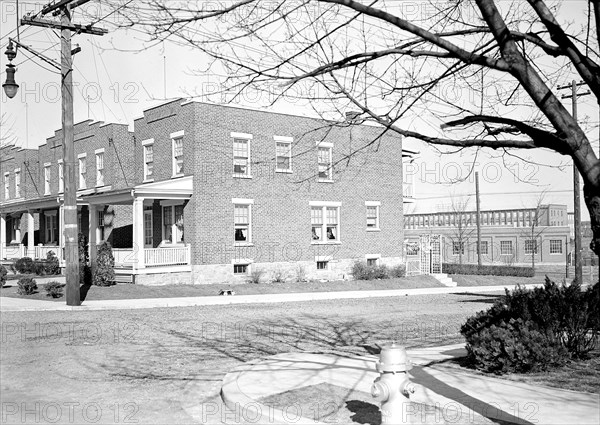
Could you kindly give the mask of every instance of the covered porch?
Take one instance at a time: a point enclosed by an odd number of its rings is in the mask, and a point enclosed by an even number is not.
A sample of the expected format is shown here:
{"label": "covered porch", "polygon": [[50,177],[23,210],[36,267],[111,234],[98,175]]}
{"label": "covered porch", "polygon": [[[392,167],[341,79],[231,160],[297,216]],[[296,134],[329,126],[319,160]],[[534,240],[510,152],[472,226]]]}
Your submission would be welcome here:
{"label": "covered porch", "polygon": [[97,257],[97,247],[103,241],[98,238],[100,227],[110,226],[116,218],[115,211],[121,211],[119,219],[123,220],[123,214],[128,214],[131,207],[130,219],[131,229],[126,244],[114,244],[113,253],[115,260],[115,270],[118,282],[136,282],[136,276],[162,273],[191,272],[191,245],[184,240],[184,210],[192,196],[193,189],[192,176],[161,182],[142,184],[129,189],[85,196],[85,202],[89,205],[90,229],[89,245],[90,249],[90,261],[93,265]]}

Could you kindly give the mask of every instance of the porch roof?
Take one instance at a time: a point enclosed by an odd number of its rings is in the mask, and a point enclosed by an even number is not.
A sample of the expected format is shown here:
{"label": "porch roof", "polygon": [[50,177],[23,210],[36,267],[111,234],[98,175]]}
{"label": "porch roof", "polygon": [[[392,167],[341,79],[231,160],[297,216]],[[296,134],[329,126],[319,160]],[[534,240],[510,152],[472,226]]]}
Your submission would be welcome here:
{"label": "porch roof", "polygon": [[97,193],[86,195],[83,198],[92,205],[111,204],[132,204],[135,198],[149,198],[172,199],[190,199],[193,193],[193,175],[164,181],[146,183],[132,187],[103,193]]}
{"label": "porch roof", "polygon": [[28,210],[39,210],[46,209],[57,208],[61,205],[61,201],[58,197],[54,196],[46,196],[41,198],[31,199],[27,199],[19,200],[15,202],[11,202],[3,203],[1,207],[1,212],[9,214],[19,212],[25,212]]}

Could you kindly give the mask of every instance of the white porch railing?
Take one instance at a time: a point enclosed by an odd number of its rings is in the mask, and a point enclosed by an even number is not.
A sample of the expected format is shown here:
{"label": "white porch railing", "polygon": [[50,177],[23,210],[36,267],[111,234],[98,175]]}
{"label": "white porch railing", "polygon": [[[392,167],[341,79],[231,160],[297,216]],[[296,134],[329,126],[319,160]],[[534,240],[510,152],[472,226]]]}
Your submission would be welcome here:
{"label": "white porch railing", "polygon": [[187,246],[164,248],[144,248],[144,262],[147,267],[155,266],[174,265],[189,265],[191,260],[190,245],[185,245]]}
{"label": "white porch railing", "polygon": [[49,246],[37,245],[39,246],[35,246],[35,258],[38,259],[46,259],[49,252],[53,251],[56,257],[57,257],[59,261],[63,261],[63,254],[62,256],[63,249],[57,246]]}
{"label": "white porch railing", "polygon": [[[177,265],[187,265],[191,264],[191,245],[163,248],[143,248],[144,267],[151,267]],[[115,261],[115,266],[120,267],[134,267],[138,262],[138,251],[131,248],[113,248],[113,254]]]}
{"label": "white porch railing", "polygon": [[3,249],[3,255],[5,259],[10,260],[14,260],[22,258],[26,256],[27,247],[22,244],[17,245],[6,245]]}

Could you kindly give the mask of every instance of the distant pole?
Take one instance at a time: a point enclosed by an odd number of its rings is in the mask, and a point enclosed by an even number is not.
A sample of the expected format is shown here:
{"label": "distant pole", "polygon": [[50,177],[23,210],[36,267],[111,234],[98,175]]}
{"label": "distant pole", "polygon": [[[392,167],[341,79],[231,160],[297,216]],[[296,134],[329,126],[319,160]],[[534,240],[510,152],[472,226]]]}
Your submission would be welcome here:
{"label": "distant pole", "polygon": [[25,103],[26,119],[26,145],[28,149],[29,147],[28,128],[28,103]]}
{"label": "distant pole", "polygon": [[[581,253],[582,255],[581,226],[580,188],[579,172],[573,159],[574,198],[574,243],[575,241],[574,251],[575,281],[580,284],[583,283],[582,276],[583,274]],[[589,91],[577,94],[577,86],[585,84],[583,83],[576,83],[574,79],[570,85],[562,86],[558,86],[558,90],[570,88],[571,90],[571,94],[562,96],[563,99],[568,98],[572,98],[572,114],[573,118],[577,123],[577,97],[586,95],[591,93]]]}
{"label": "distant pole", "polygon": [[480,200],[479,183],[479,179],[478,172],[475,172],[476,197],[476,210],[477,218],[476,216],[477,232],[477,256],[478,266],[482,266],[481,253],[481,231],[480,208]]}
{"label": "distant pole", "polygon": [[166,71],[167,73],[166,62],[166,56],[163,56],[163,67],[164,85],[164,98],[166,101],[167,97],[167,78]]}

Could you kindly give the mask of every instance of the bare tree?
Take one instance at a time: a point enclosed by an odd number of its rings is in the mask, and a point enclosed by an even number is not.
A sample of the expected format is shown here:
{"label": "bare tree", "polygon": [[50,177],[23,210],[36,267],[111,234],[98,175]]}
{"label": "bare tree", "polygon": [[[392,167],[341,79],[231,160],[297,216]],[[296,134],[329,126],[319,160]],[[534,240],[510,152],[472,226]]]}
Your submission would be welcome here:
{"label": "bare tree", "polygon": [[531,266],[535,271],[535,257],[540,249],[542,249],[540,241],[546,227],[543,223],[549,219],[547,216],[548,212],[548,208],[545,208],[546,191],[542,191],[535,200],[533,208],[529,210],[530,216],[529,218],[525,220],[526,228],[524,231],[524,235],[529,239],[525,239],[525,255],[530,250],[531,260]]}
{"label": "bare tree", "polygon": [[[341,113],[349,109],[360,112],[361,121],[378,122],[385,130],[433,144],[459,148],[489,148],[515,155],[514,150],[547,149],[572,158],[582,176],[585,202],[590,213],[593,236],[591,249],[600,255],[600,163],[583,129],[559,100],[555,92],[556,84],[575,78],[583,80],[596,99],[600,100],[599,42],[600,34],[600,0],[590,0],[583,25],[576,27],[560,21],[558,12],[561,4],[551,5],[545,0],[508,1],[488,0],[456,0],[425,3],[375,1],[367,3],[351,0],[294,0],[271,2],[236,0],[232,2],[164,2],[157,0],[124,2],[114,0],[105,4],[114,6],[113,16],[118,15],[125,26],[142,28],[152,41],[161,42],[166,39],[204,51],[227,72],[226,86],[238,94],[248,87],[267,90],[274,80],[283,85],[282,95],[295,91],[298,97],[313,99],[315,109],[324,113],[323,101],[329,101],[328,112]],[[457,99],[447,95],[456,88],[468,96]],[[562,7],[571,7],[571,2],[562,2]]]}
{"label": "bare tree", "polygon": [[463,265],[463,258],[466,249],[468,253],[469,245],[469,241],[476,229],[472,226],[476,223],[472,223],[471,216],[472,215],[469,211],[470,198],[460,198],[452,195],[451,200],[451,207],[454,217],[453,229],[449,237],[452,244],[453,253],[458,251],[459,259],[459,264]]}
{"label": "bare tree", "polygon": [[0,149],[3,148],[15,145],[17,138],[14,132],[12,123],[9,122],[9,118],[7,114],[3,112],[0,116]]}

